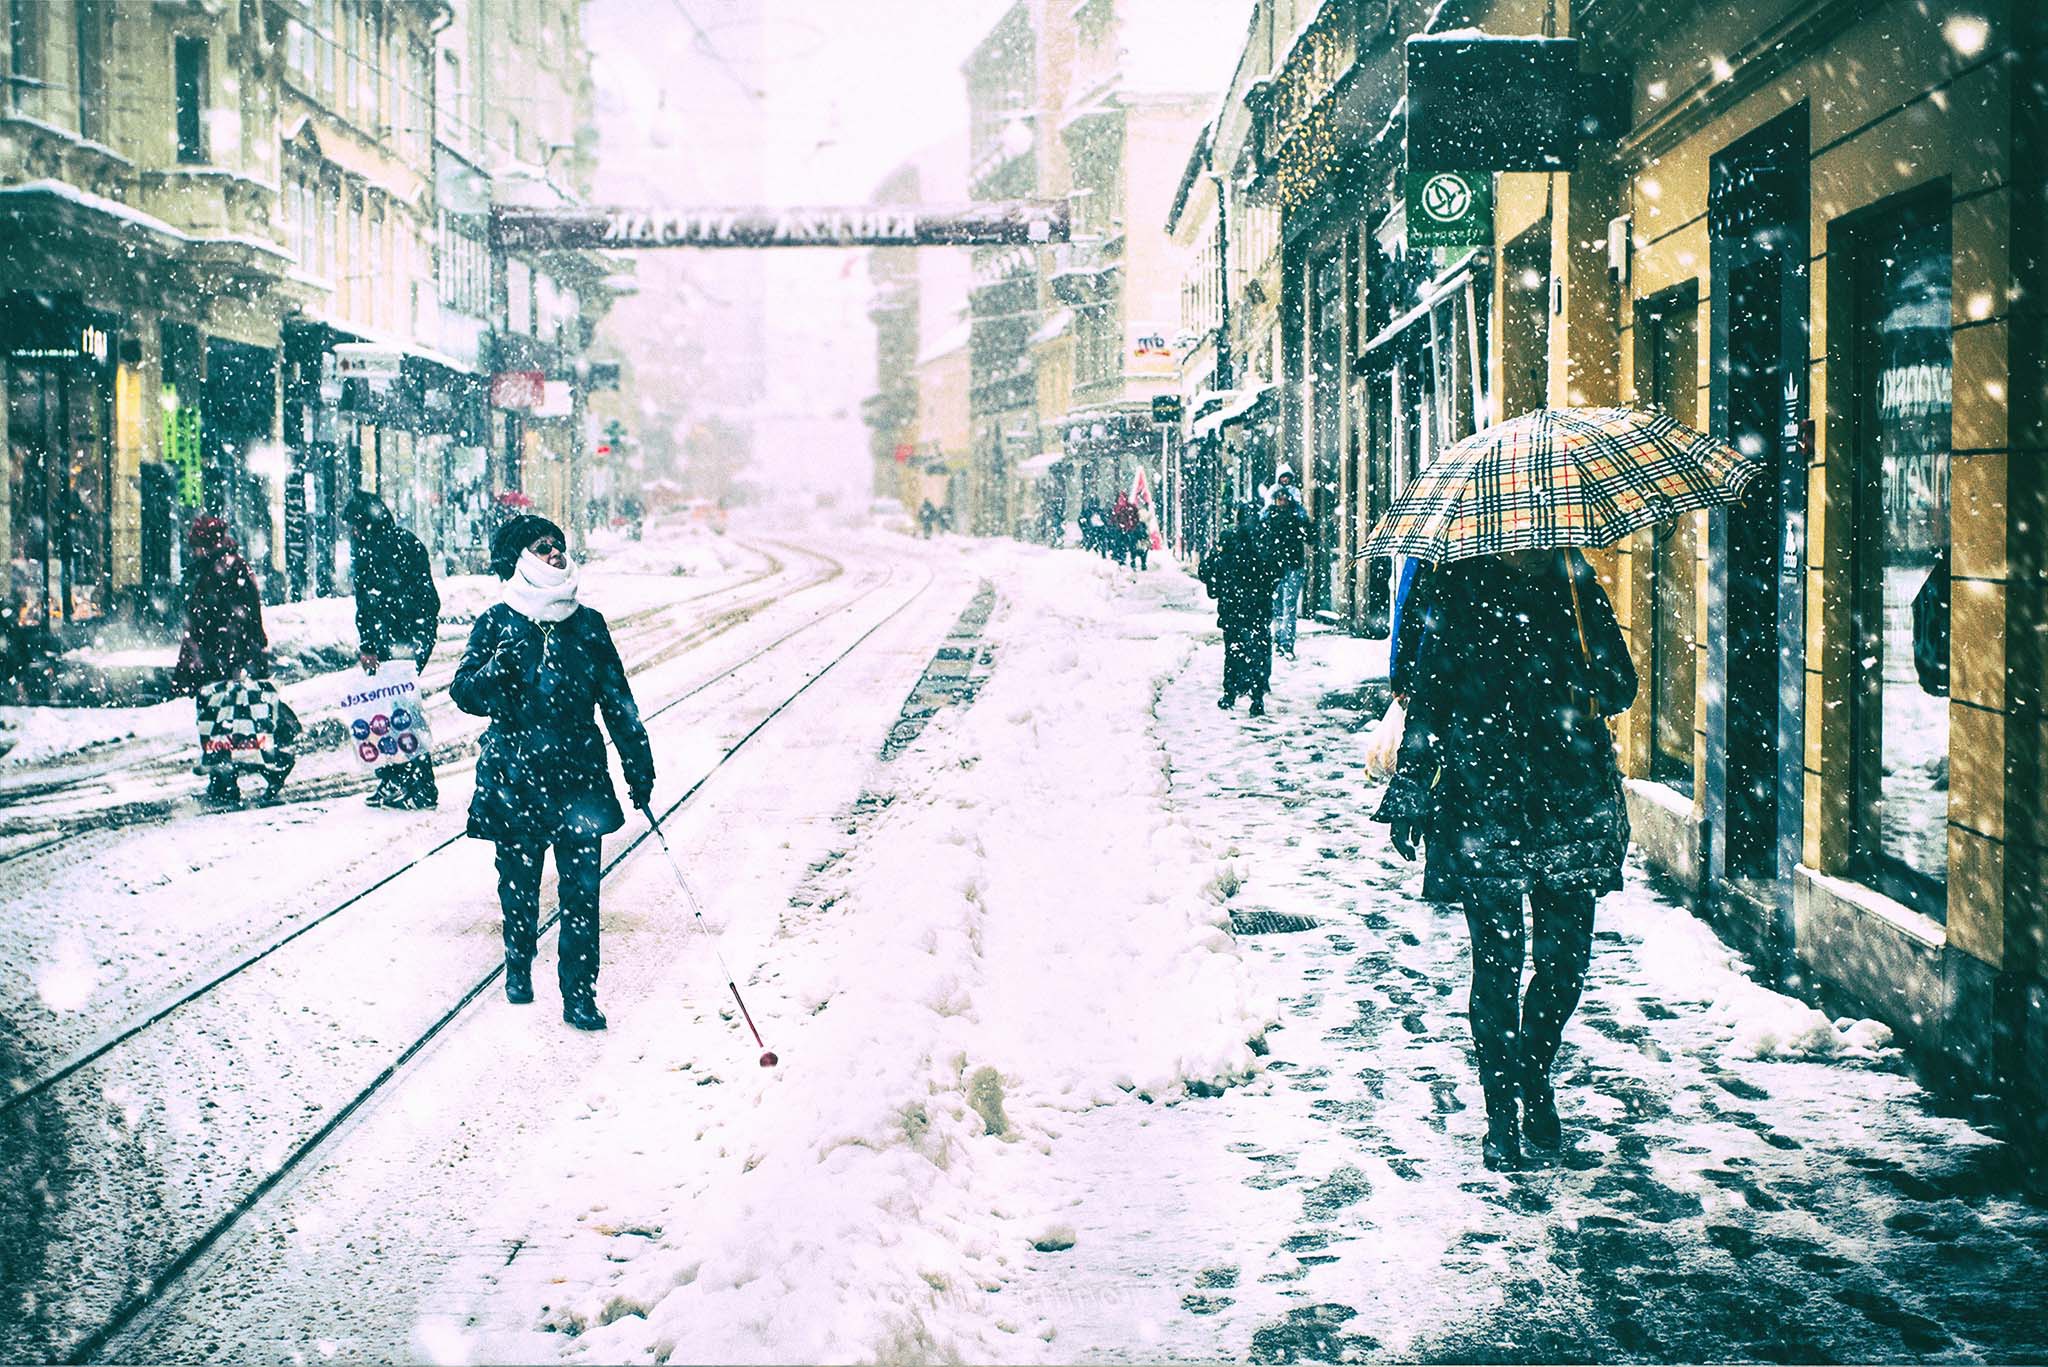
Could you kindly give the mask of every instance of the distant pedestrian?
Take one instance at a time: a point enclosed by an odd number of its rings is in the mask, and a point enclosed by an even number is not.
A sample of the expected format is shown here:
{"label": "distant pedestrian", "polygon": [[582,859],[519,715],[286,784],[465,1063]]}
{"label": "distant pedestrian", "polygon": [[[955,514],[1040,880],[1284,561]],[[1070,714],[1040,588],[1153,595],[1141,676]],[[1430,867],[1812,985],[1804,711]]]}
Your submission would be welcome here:
{"label": "distant pedestrian", "polygon": [[1282,470],[1282,479],[1274,488],[1263,520],[1272,555],[1282,572],[1271,606],[1275,647],[1289,660],[1295,658],[1298,612],[1306,577],[1311,532],[1309,522],[1292,482],[1291,472]]}
{"label": "distant pedestrian", "polygon": [[[267,725],[277,705],[273,688],[225,689],[218,686],[268,680],[271,670],[260,589],[223,519],[203,514],[193,520],[187,536],[191,555],[185,572],[186,628],[171,680],[175,691],[196,697],[208,802],[221,807],[240,804],[239,767],[250,767],[264,778],[263,799],[274,802],[296,760],[289,743],[293,726]],[[238,740],[254,740],[259,734],[271,737],[268,747],[237,744]]]}
{"label": "distant pedestrian", "polygon": [[[398,524],[387,505],[376,494],[358,491],[348,502],[342,515],[350,535],[360,667],[372,675],[383,662],[409,658],[422,672],[437,640],[440,604],[427,551],[418,537]],[[368,797],[369,805],[409,811],[433,809],[438,803],[438,789],[429,755],[379,767],[377,788]]]}
{"label": "distant pedestrian", "polygon": [[1223,685],[1218,707],[1229,710],[1240,695],[1250,695],[1250,715],[1263,716],[1272,667],[1271,600],[1281,571],[1262,532],[1259,510],[1249,503],[1239,510],[1238,521],[1202,561],[1202,579],[1211,597],[1217,600],[1217,624],[1223,629],[1225,649]]}
{"label": "distant pedestrian", "polygon": [[459,709],[491,719],[482,739],[467,834],[495,842],[506,961],[505,995],[515,1005],[531,1002],[543,856],[551,846],[555,853],[561,908],[558,976],[566,1021],[580,1030],[603,1030],[607,1022],[597,1007],[601,838],[625,823],[611,781],[599,714],[617,750],[633,807],[647,809],[655,777],[652,753],[626,674],[602,614],[578,602],[579,579],[559,527],[539,516],[523,515],[508,522],[492,539],[491,567],[506,583],[502,600],[479,615],[449,693]]}
{"label": "distant pedestrian", "polygon": [[1110,517],[1112,549],[1119,564],[1129,564],[1131,553],[1131,541],[1139,524],[1139,516],[1137,507],[1126,494],[1120,492],[1113,503]]}
{"label": "distant pedestrian", "polygon": [[930,499],[924,499],[920,508],[919,519],[924,539],[930,539],[938,520],[938,510]]}
{"label": "distant pedestrian", "polygon": [[[1595,899],[1620,887],[1630,828],[1607,718],[1628,708],[1638,682],[1610,603],[1577,551],[1529,551],[1453,561],[1427,571],[1427,593],[1406,610],[1423,613],[1421,646],[1402,681],[1412,688],[1397,771],[1377,818],[1391,824],[1395,849],[1412,859],[1418,839],[1426,842],[1425,897],[1463,904],[1472,941],[1471,1025],[1487,1110],[1486,1165],[1501,1171],[1523,1166],[1523,1145],[1554,1150],[1562,1139],[1550,1074],[1564,1026],[1579,1000],[1590,956]],[[1533,939],[1534,968],[1525,998],[1519,993],[1526,944]],[[1533,936],[1524,929],[1523,898],[1530,903]]]}
{"label": "distant pedestrian", "polygon": [[1131,532],[1129,542],[1129,551],[1130,561],[1135,569],[1144,570],[1148,568],[1150,543],[1152,533],[1149,526],[1140,520]]}

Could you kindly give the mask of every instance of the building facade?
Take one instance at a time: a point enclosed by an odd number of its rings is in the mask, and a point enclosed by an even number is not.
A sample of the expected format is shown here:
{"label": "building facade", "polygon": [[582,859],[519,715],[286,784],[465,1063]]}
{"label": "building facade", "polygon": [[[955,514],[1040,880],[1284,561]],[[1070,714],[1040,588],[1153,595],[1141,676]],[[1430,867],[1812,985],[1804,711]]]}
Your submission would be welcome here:
{"label": "building facade", "polygon": [[[159,619],[173,609],[186,525],[202,510],[227,518],[274,599],[347,590],[339,510],[354,489],[377,490],[451,567],[472,563],[500,493],[540,480],[568,526],[575,518],[579,359],[606,295],[603,269],[584,253],[525,260],[490,250],[484,220],[493,199],[535,188],[573,202],[587,189],[590,161],[588,56],[580,41],[580,0],[525,5],[549,41],[513,25],[500,0],[235,0],[220,4],[117,4],[107,0],[8,0],[0,113],[0,343],[8,477],[0,492],[8,616],[48,646],[123,606]],[[492,383],[506,369],[540,377],[532,388]]]}
{"label": "building facade", "polygon": [[[1489,423],[1542,406],[1628,402],[1664,409],[1761,457],[1769,472],[1742,506],[1657,527],[1597,556],[1645,685],[1616,730],[1644,860],[1772,977],[1885,1020],[1967,1089],[2037,1090],[2048,1069],[2042,818],[2048,579],[2043,444],[2043,16],[2035,5],[1779,0],[1732,10],[1596,0],[1569,5],[1332,0],[1319,6],[1259,4],[1241,69],[1259,67],[1261,21],[1295,36],[1241,97],[1251,121],[1250,193],[1270,195],[1281,216],[1279,457],[1300,466],[1318,533],[1313,604],[1351,631],[1384,635],[1396,566],[1354,554],[1375,521],[1436,452]],[[1490,241],[1454,252],[1410,250],[1403,201],[1406,37],[1470,27],[1491,35],[1572,36],[1593,122],[1569,171],[1494,173]]]}

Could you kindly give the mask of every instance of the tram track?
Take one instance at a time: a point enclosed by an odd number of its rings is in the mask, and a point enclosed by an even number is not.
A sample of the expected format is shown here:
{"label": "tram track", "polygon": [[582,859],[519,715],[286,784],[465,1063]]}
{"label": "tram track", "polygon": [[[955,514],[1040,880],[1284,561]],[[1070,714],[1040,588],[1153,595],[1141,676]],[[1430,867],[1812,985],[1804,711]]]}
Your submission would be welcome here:
{"label": "tram track", "polygon": [[[665,618],[681,607],[749,589],[784,572],[786,564],[753,543],[741,543],[768,559],[767,568],[739,582],[624,614],[614,625],[615,641],[622,641],[629,673],[651,669],[744,623],[767,606],[834,581],[845,567],[831,557],[785,545],[779,549],[821,562],[827,571],[743,600],[677,635],[662,630]],[[24,839],[28,842],[0,849],[0,868],[60,847],[78,837],[186,815],[212,815],[189,793],[173,797],[139,799],[80,812],[64,811],[0,820],[0,839]],[[117,772],[131,782],[174,783],[190,776],[191,746],[182,741],[128,759]],[[283,806],[315,802],[367,789],[371,778],[348,766],[337,771],[301,777],[293,781]],[[86,793],[109,782],[107,770],[41,785],[21,785],[0,794],[0,806]],[[455,774],[473,766],[482,727],[462,728],[434,745],[438,773]],[[454,673],[452,660],[446,676],[422,687],[428,702],[444,696]],[[634,645],[654,647],[628,655]]]}
{"label": "tram track", "polygon": [[[358,1111],[396,1078],[503,975],[502,959],[495,959],[488,971],[467,982],[453,1001],[391,1055],[384,1064],[228,1206],[158,1266],[138,1272],[131,1269],[113,1310],[90,1332],[72,1342],[48,1344],[45,1356],[71,1361],[91,1361],[151,1307],[164,1299],[181,1276],[236,1228],[270,1193],[308,1163]],[[459,835],[437,845],[398,870],[301,925],[95,1044],[17,1095],[0,1101],[0,1116],[36,1100],[233,979],[275,956],[320,924],[333,919],[454,844]],[[874,620],[850,623],[859,633],[820,666],[806,668],[805,676],[698,773],[685,791],[660,812],[664,822],[695,800],[704,787],[793,705],[923,597],[938,577],[927,569],[923,582]],[[811,616],[649,714],[650,723],[830,619],[838,618],[897,581],[893,570],[873,584]],[[604,863],[602,877],[608,878],[648,840],[643,830]],[[540,927],[545,934],[558,924],[558,907]]]}
{"label": "tram track", "polygon": [[[29,1103],[180,1010],[203,997],[355,905],[386,888],[467,838],[460,828],[336,904],[301,921],[193,985],[181,989],[130,1017],[127,1022],[70,1054],[63,1063],[27,1083],[18,1083],[11,1095],[0,1096],[0,1118]],[[680,705],[714,688],[797,637],[829,621],[888,586],[886,577],[857,594],[813,615],[737,661],[644,714],[642,723],[650,728]]]}

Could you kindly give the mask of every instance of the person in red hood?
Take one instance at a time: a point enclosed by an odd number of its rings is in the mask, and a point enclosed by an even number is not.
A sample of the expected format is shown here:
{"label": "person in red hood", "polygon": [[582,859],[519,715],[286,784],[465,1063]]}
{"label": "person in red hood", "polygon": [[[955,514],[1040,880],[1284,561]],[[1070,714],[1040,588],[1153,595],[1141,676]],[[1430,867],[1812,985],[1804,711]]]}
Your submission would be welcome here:
{"label": "person in red hood", "polygon": [[[176,692],[196,696],[208,685],[240,677],[260,679],[269,677],[268,643],[262,620],[261,595],[255,578],[222,518],[203,514],[193,521],[188,534],[191,556],[185,575],[187,626],[171,682]],[[208,800],[221,805],[240,801],[232,756],[204,756],[209,772]],[[281,786],[283,773],[271,768],[265,771],[271,793]]]}

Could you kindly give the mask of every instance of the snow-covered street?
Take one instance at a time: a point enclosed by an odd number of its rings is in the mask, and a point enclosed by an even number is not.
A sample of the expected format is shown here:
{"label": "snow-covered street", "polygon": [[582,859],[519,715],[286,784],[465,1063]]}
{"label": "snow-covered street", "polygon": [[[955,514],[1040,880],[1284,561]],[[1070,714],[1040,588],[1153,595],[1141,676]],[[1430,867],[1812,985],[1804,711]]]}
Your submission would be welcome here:
{"label": "snow-covered street", "polygon": [[[759,527],[673,574],[704,538],[653,538],[590,574],[584,597],[613,616],[656,751],[658,811],[777,1067],[766,1069],[668,866],[637,821],[605,841],[603,1035],[563,1026],[547,961],[534,1008],[503,1001],[489,846],[460,838],[474,756],[451,706],[438,813],[371,812],[342,768],[309,757],[302,801],[221,816],[192,806],[187,702],[86,756],[62,749],[6,767],[24,827],[66,792],[86,820],[40,825],[0,868],[6,946],[0,1233],[8,1293],[0,1359],[292,1361],[1391,1360],[2024,1360],[2048,1353],[2048,1214],[2012,1151],[1924,1093],[1874,1022],[1836,1021],[1755,984],[1702,923],[1642,884],[1602,903],[1592,977],[1559,1066],[1568,1148],[1561,1166],[1504,1177],[1479,1167],[1480,1107],[1464,1016],[1463,918],[1418,899],[1419,873],[1389,852],[1359,760],[1358,683],[1383,672],[1383,645],[1308,633],[1258,721],[1213,705],[1221,654],[1201,587],[1170,563],[1140,575],[1078,552],[873,533],[789,536]],[[289,690],[309,721],[332,703],[319,676]],[[463,628],[450,621],[428,683],[438,698]]]}

